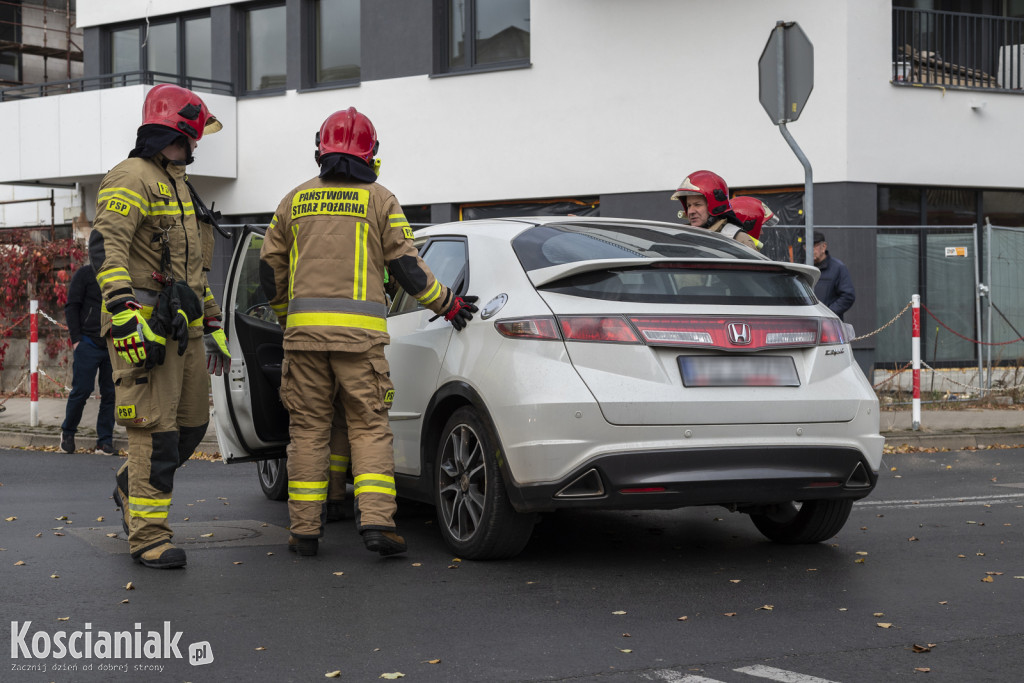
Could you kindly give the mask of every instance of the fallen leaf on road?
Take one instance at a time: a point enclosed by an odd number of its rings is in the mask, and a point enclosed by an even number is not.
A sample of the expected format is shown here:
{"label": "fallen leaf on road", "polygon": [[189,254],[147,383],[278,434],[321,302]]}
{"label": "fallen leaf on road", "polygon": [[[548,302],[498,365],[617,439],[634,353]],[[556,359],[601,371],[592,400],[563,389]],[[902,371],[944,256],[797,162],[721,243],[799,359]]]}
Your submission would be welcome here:
{"label": "fallen leaf on road", "polygon": [[419,567],[423,565],[422,564],[418,562],[414,563],[413,562],[411,566],[415,567]]}
{"label": "fallen leaf on road", "polygon": [[129,604],[129,600],[128,599],[124,599],[118,604]]}
{"label": "fallen leaf on road", "polygon": [[881,622],[880,622],[876,624],[876,625],[881,628],[887,629],[892,627],[893,623]]}
{"label": "fallen leaf on road", "polygon": [[62,516],[55,518],[54,519],[58,521],[66,520],[69,518],[65,515],[62,515]]}
{"label": "fallen leaf on road", "polygon": [[620,649],[620,652],[626,653],[630,653],[633,651],[630,649]]}
{"label": "fallen leaf on road", "polygon": [[757,608],[757,610],[773,611],[773,605],[766,604],[762,606]]}
{"label": "fallen leaf on road", "polygon": [[631,637],[631,634],[627,633],[623,633],[622,636],[627,638]]}
{"label": "fallen leaf on road", "polygon": [[858,558],[853,561],[856,563],[866,563],[866,560],[863,558]]}
{"label": "fallen leaf on road", "polygon": [[380,678],[386,679],[393,680],[406,676],[400,672],[395,672],[393,673],[384,673],[380,675]]}
{"label": "fallen leaf on road", "polygon": [[24,561],[20,561],[20,560],[16,562],[15,561],[14,566],[24,566],[26,563]]}
{"label": "fallen leaf on road", "polygon": [[70,617],[60,617],[56,619],[59,621],[68,621]]}
{"label": "fallen leaf on road", "polygon": [[622,615],[626,614],[626,612],[621,610],[617,611],[615,611],[611,614],[618,615]]}
{"label": "fallen leaf on road", "polygon": [[335,671],[326,673],[324,677],[331,678],[339,678],[341,675],[340,669]]}
{"label": "fallen leaf on road", "polygon": [[930,672],[931,669],[928,667],[918,667],[914,669],[914,671],[919,672],[926,673]]}
{"label": "fallen leaf on road", "polygon": [[59,575],[55,574],[51,574],[50,577],[52,579],[56,579],[60,578]]}
{"label": "fallen leaf on road", "polygon": [[[684,621],[688,620],[688,616],[682,616],[676,619],[679,621]],[[1020,577],[1023,578],[1024,578],[1024,577]]]}
{"label": "fallen leaf on road", "polygon": [[990,571],[985,573],[988,575],[993,576],[999,576],[1003,574],[1003,572],[994,572]]}
{"label": "fallen leaf on road", "polygon": [[41,532],[35,535],[36,538],[40,538],[42,536]]}
{"label": "fallen leaf on road", "polygon": [[426,660],[426,663],[433,664],[438,664],[442,661],[439,659],[433,659],[431,660]]}
{"label": "fallen leaf on road", "polygon": [[926,653],[931,651],[931,648],[929,647],[913,644],[912,647],[912,651],[915,653]]}
{"label": "fallen leaf on road", "polygon": [[919,540],[916,536],[912,536],[908,538],[908,541],[912,541],[911,542],[915,541],[919,541]]}
{"label": "fallen leaf on road", "polygon": [[[948,604],[948,601],[940,601],[939,603],[940,605],[944,605]],[[1022,578],[1024,578],[1023,576]]]}
{"label": "fallen leaf on road", "polygon": [[856,551],[855,554],[861,556],[867,556],[869,553],[865,551]]}
{"label": "fallen leaf on road", "polygon": [[875,612],[877,613],[873,613],[873,616],[877,618],[880,618],[884,616],[884,613],[880,612]]}
{"label": "fallen leaf on road", "polygon": [[201,537],[204,538],[209,538],[214,536],[215,535],[211,532],[212,533],[202,534],[201,533]]}
{"label": "fallen leaf on road", "polygon": [[991,577],[993,576],[987,576],[983,578],[980,580],[983,582],[994,582],[994,579]]}
{"label": "fallen leaf on road", "polygon": [[129,581],[125,586],[124,585],[125,590],[134,590],[135,588],[132,582]]}
{"label": "fallen leaf on road", "polygon": [[54,535],[57,536],[65,536],[65,534],[61,532],[54,532]]}
{"label": "fallen leaf on road", "polygon": [[742,581],[738,579],[734,579],[729,581],[732,583],[737,584],[741,582]]}
{"label": "fallen leaf on road", "polygon": [[111,538],[116,538],[118,534],[114,533],[108,533],[107,532],[106,537]]}
{"label": "fallen leaf on road", "polygon": [[241,565],[244,563],[241,561],[233,561],[233,565]]}
{"label": "fallen leaf on road", "polygon": [[255,651],[264,651],[267,649],[263,646],[260,646],[255,648]]}
{"label": "fallen leaf on road", "polygon": [[96,519],[97,522],[102,522],[106,519],[102,516],[101,516]]}
{"label": "fallen leaf on road", "polygon": [[338,576],[340,576],[344,574],[344,572],[339,571],[337,572],[333,572],[333,575]]}
{"label": "fallen leaf on road", "polygon": [[735,612],[727,612],[729,613],[724,613],[723,612],[724,616],[731,617],[736,616],[737,613]]}

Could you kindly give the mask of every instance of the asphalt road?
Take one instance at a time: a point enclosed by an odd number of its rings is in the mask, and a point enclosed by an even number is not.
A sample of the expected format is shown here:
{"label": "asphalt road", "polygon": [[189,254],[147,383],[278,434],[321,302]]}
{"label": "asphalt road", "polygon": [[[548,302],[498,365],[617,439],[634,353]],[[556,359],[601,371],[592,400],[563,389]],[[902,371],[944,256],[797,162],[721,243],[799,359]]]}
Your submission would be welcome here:
{"label": "asphalt road", "polygon": [[[118,519],[109,496],[119,457],[0,449],[0,646],[7,656],[0,678],[5,681],[313,681],[338,670],[345,681],[370,681],[401,672],[408,681],[660,681],[750,683],[761,681],[1012,681],[1024,667],[1024,452],[1017,450],[890,455],[876,493],[856,506],[847,527],[829,543],[790,547],[765,542],[746,517],[717,508],[645,513],[563,512],[545,517],[523,555],[505,562],[457,561],[435,531],[432,509],[411,504],[401,507],[399,523],[412,548],[406,557],[383,559],[365,551],[350,521],[331,524],[317,558],[297,558],[285,550],[287,506],[262,498],[253,466],[192,461],[179,472],[171,518],[190,562],[185,570],[150,570],[129,561]],[[121,640],[151,647],[166,631],[173,646],[151,658],[103,658],[106,632],[123,632]],[[78,631],[77,650],[90,638],[93,657],[54,656]],[[193,667],[188,660],[191,643],[214,660]]]}

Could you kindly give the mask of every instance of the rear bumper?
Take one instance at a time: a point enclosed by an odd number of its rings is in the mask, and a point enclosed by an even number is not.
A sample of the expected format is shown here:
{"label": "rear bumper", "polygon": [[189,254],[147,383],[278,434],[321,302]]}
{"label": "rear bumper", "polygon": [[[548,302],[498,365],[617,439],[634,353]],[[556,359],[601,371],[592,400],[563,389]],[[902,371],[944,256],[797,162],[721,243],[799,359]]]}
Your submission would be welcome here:
{"label": "rear bumper", "polygon": [[608,453],[598,456],[577,467],[558,482],[524,485],[507,482],[508,493],[515,510],[522,512],[537,512],[565,508],[636,509],[669,509],[700,505],[733,505],[743,507],[790,501],[843,498],[858,499],[867,496],[877,483],[878,475],[861,452],[854,448],[809,446],[765,446]]}

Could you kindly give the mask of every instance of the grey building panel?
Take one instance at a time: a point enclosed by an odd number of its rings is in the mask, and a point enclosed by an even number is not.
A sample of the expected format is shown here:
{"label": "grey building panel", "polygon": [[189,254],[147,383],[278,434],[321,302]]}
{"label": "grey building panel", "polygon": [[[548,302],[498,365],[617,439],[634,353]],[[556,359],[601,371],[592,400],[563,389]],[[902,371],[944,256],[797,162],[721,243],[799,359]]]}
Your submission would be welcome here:
{"label": "grey building panel", "polygon": [[429,74],[432,68],[433,20],[432,3],[421,0],[362,0],[360,9],[361,21],[361,66],[362,80],[366,81]]}
{"label": "grey building panel", "polygon": [[455,221],[459,218],[458,204],[433,204],[431,207],[431,222],[435,224]]}
{"label": "grey building panel", "polygon": [[83,77],[87,78],[99,76],[104,72],[103,65],[105,61],[103,57],[103,30],[99,27],[91,27],[83,29]]}
{"label": "grey building panel", "polygon": [[302,0],[286,0],[286,89],[293,90],[301,89],[304,85],[302,81],[307,70],[304,67],[304,49],[313,49],[315,42],[310,40],[305,48],[303,38],[307,33],[308,26],[303,16],[302,7]]}
{"label": "grey building panel", "polygon": [[214,38],[211,52],[212,68],[212,79],[234,83],[236,95],[240,91],[241,84],[237,82],[236,76],[239,72],[240,61],[238,33],[239,23],[238,14],[231,5],[222,5],[210,8],[211,20],[211,34]]}
{"label": "grey building panel", "polygon": [[676,214],[682,209],[679,201],[670,199],[674,188],[656,192],[624,193],[604,194],[600,195],[600,216],[605,217],[616,217],[663,221],[675,223],[682,223],[681,219]]}

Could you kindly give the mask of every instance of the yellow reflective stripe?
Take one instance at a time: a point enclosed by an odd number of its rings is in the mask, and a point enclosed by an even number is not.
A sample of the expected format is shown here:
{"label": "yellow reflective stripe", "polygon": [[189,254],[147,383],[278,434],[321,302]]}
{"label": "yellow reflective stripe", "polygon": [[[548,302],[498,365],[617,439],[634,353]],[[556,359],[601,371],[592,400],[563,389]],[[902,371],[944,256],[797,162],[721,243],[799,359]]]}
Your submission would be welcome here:
{"label": "yellow reflective stripe", "polygon": [[297,238],[298,224],[292,224],[293,241],[289,253],[289,272],[288,295],[289,300],[294,298],[294,278],[298,260],[298,247]]}
{"label": "yellow reflective stripe", "polygon": [[153,499],[134,497],[129,496],[129,512],[131,517],[156,518],[167,518],[171,499]]}
{"label": "yellow reflective stripe", "polygon": [[394,496],[398,495],[395,489],[381,486],[368,486],[356,486],[354,490],[354,496],[358,496],[365,493],[379,493]]}
{"label": "yellow reflective stripe", "polygon": [[136,504],[146,506],[169,506],[172,500],[171,498],[161,499],[154,499],[129,496],[129,505]]}
{"label": "yellow reflective stripe", "polygon": [[96,275],[97,282],[102,287],[112,282],[121,281],[130,281],[131,279],[126,268],[116,267],[102,271]]}
{"label": "yellow reflective stripe", "polygon": [[[148,216],[180,215],[183,211],[178,209],[176,204],[174,205],[161,206],[161,208],[151,208]],[[182,206],[185,215],[195,215],[193,204],[187,203]]]}
{"label": "yellow reflective stripe", "polygon": [[289,313],[288,318],[288,328],[306,326],[322,326],[345,327],[387,332],[387,324],[386,319],[369,316],[329,312],[316,312],[314,313]]}
{"label": "yellow reflective stripe", "polygon": [[441,285],[436,279],[434,283],[425,294],[418,298],[419,302],[424,305],[428,305],[434,301],[440,296],[441,290]]}
{"label": "yellow reflective stripe", "polygon": [[279,304],[275,305],[271,304],[272,309],[279,317],[287,314],[289,304],[286,302]]}
{"label": "yellow reflective stripe", "polygon": [[203,320],[202,318],[198,318],[194,320],[189,322],[188,327],[201,327],[203,324]]}
{"label": "yellow reflective stripe", "polygon": [[363,474],[355,477],[353,481],[355,486],[354,495],[358,496],[364,493],[378,493],[395,496],[396,494],[394,477],[378,474]]}
{"label": "yellow reflective stripe", "polygon": [[276,227],[277,223],[278,223],[277,218],[277,216],[275,215],[268,226],[267,230],[268,232]]}
{"label": "yellow reflective stripe", "polygon": [[367,254],[367,244],[369,224],[367,223],[356,222],[355,258],[354,271],[353,296],[353,300],[366,300],[366,294]]}
{"label": "yellow reflective stripe", "polygon": [[147,215],[152,204],[144,197],[140,194],[124,187],[106,188],[97,194],[97,204],[113,198],[119,199],[137,208],[143,215]]}
{"label": "yellow reflective stripe", "polygon": [[305,482],[301,481],[289,481],[288,486],[288,494],[290,500],[311,501],[324,501],[327,497],[327,493],[328,481]]}
{"label": "yellow reflective stripe", "polygon": [[350,462],[350,456],[347,456],[331,454],[330,459],[331,463],[329,469],[336,472],[347,472]]}

